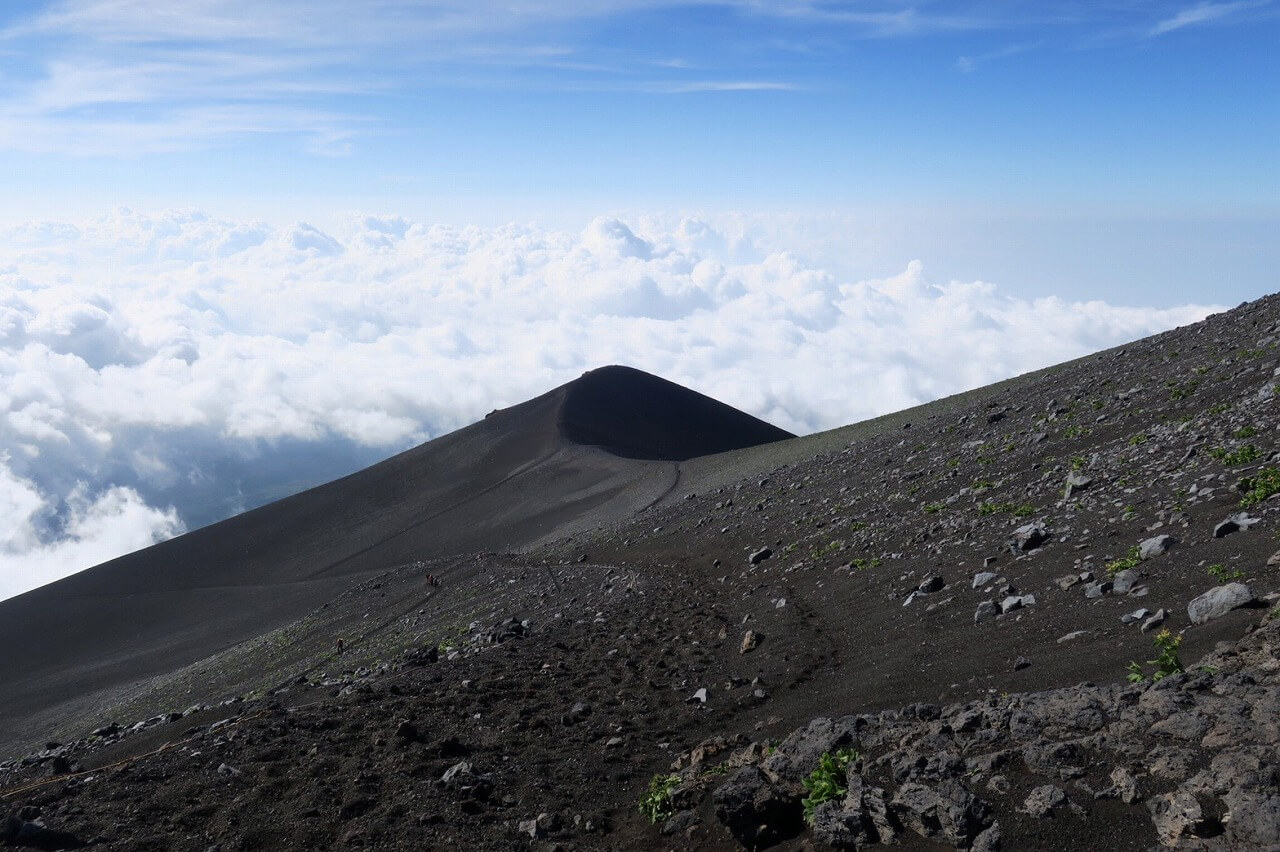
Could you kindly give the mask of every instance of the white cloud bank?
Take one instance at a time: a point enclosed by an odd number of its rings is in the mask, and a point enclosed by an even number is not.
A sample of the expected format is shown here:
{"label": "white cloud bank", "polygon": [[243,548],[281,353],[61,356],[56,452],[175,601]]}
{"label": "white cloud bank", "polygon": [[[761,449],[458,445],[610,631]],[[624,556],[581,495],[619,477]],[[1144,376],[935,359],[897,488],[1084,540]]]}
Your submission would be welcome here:
{"label": "white cloud bank", "polygon": [[451,228],[386,217],[354,217],[327,231],[301,222],[286,227],[216,219],[188,210],[149,215],[123,210],[81,223],[39,222],[0,229],[0,595],[5,597],[345,470],[454,429],[606,363],[628,363],[699,390],[797,432],[830,428],[1000,379],[1198,319],[1217,307],[1121,308],[1098,302],[1016,298],[987,283],[930,283],[918,261],[885,280],[843,281],[784,249],[757,220],[597,219],[576,234],[525,226]]}

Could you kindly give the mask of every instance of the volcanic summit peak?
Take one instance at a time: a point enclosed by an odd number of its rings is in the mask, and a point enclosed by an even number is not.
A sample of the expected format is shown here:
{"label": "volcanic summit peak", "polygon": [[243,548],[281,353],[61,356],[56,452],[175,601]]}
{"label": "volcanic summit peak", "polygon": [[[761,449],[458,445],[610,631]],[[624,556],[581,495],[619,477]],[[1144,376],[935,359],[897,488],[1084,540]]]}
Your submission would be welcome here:
{"label": "volcanic summit peak", "polygon": [[712,398],[672,382],[628,366],[612,365],[591,370],[557,390],[561,398],[556,423],[558,434],[569,443],[598,446],[614,454],[628,458],[679,461],[787,439],[795,435]]}

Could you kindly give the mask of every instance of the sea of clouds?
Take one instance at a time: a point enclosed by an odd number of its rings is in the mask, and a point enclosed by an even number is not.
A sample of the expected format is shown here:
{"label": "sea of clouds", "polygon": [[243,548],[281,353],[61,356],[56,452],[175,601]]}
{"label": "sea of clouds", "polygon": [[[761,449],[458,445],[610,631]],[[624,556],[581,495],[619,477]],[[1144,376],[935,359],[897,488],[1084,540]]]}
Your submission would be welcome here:
{"label": "sea of clouds", "polygon": [[545,391],[597,366],[620,362],[655,372],[799,433],[830,428],[977,386],[1196,320],[1219,307],[1127,308],[1054,298],[1024,299],[984,282],[931,282],[919,261],[882,280],[841,281],[742,218],[597,218],[575,233],[521,225],[455,228],[384,216],[352,216],[328,227],[221,220],[191,210],[148,214],[121,209],[81,222],[34,222],[0,229],[0,597],[5,597],[351,470]]}

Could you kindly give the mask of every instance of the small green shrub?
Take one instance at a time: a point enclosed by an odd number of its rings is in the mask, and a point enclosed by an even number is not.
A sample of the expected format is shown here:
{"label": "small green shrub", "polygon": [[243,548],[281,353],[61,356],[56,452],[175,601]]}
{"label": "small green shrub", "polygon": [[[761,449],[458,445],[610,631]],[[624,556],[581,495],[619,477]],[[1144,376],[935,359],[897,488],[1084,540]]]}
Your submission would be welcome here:
{"label": "small green shrub", "polygon": [[1233,451],[1229,451],[1224,448],[1215,448],[1208,450],[1211,456],[1229,466],[1247,464],[1256,460],[1261,457],[1261,452],[1253,444],[1246,444]]}
{"label": "small green shrub", "polygon": [[1253,437],[1257,435],[1257,429],[1252,426],[1245,426],[1233,433],[1233,437],[1240,439],[1245,439]]}
{"label": "small green shrub", "polygon": [[[1149,678],[1153,681],[1158,681],[1170,675],[1183,672],[1184,668],[1177,653],[1182,642],[1182,636],[1175,636],[1166,628],[1158,633],[1153,640],[1158,653],[1156,659],[1147,661],[1149,665],[1155,666],[1155,670]],[[1130,662],[1128,680],[1134,683],[1143,682],[1148,679],[1141,665],[1136,662]]]}
{"label": "small green shrub", "polygon": [[1215,563],[1207,567],[1207,573],[1211,576],[1219,583],[1225,583],[1237,580],[1244,579],[1245,573],[1239,570],[1229,571],[1225,565],[1221,563]]}
{"label": "small green shrub", "polygon": [[818,767],[801,783],[810,794],[802,800],[805,821],[809,824],[813,824],[815,809],[823,803],[842,797],[848,792],[844,784],[846,771],[849,764],[858,758],[857,752],[851,749],[840,749],[833,755],[829,753],[822,753]]}
{"label": "small green shrub", "polygon": [[671,798],[672,794],[681,782],[678,775],[667,775],[657,774],[651,779],[647,791],[639,803],[639,810],[648,818],[651,823],[657,823],[669,819],[674,813]]}
{"label": "small green shrub", "polygon": [[1012,511],[1013,517],[1022,518],[1030,517],[1035,514],[1035,507],[1029,504],[1023,504],[1015,507]]}
{"label": "small green shrub", "polygon": [[941,511],[945,508],[943,504],[935,502],[926,504],[923,507],[923,511],[928,514],[933,514]]}
{"label": "small green shrub", "polygon": [[1261,469],[1253,476],[1244,481],[1246,492],[1241,501],[1241,506],[1248,507],[1264,501],[1273,495],[1280,492],[1280,469],[1273,467],[1266,467]]}
{"label": "small green shrub", "polygon": [[1149,437],[1144,433],[1139,433],[1134,435],[1129,439],[1128,444],[1131,446],[1138,446],[1146,443]]}
{"label": "small green shrub", "polygon": [[875,557],[867,558],[859,557],[852,560],[850,564],[855,569],[860,571],[871,569],[878,567],[882,564],[882,559]]}
{"label": "small green shrub", "polygon": [[1125,556],[1111,561],[1105,564],[1105,569],[1109,576],[1113,576],[1121,571],[1133,568],[1140,564],[1141,560],[1139,546],[1132,546]]}

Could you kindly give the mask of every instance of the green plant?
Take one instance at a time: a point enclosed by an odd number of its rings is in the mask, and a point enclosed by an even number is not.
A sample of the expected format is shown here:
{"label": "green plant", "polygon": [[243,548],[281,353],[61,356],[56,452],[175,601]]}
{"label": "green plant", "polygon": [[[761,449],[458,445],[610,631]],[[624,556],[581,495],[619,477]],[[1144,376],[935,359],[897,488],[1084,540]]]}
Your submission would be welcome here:
{"label": "green plant", "polygon": [[1226,566],[1221,563],[1215,563],[1207,567],[1207,573],[1214,578],[1217,582],[1222,583],[1243,579],[1246,575],[1240,570],[1229,571]]}
{"label": "green plant", "polygon": [[1232,406],[1228,403],[1221,403],[1210,407],[1206,412],[1209,415],[1216,415],[1227,412]]}
{"label": "green plant", "polygon": [[1254,476],[1250,477],[1244,481],[1246,492],[1241,501],[1241,506],[1246,507],[1260,503],[1277,493],[1280,493],[1280,469],[1273,467],[1264,467],[1256,472]]}
{"label": "green plant", "polygon": [[1076,456],[1071,458],[1070,465],[1071,469],[1076,471],[1081,470],[1085,467],[1086,461],[1084,457],[1080,456]]}
{"label": "green plant", "polygon": [[844,784],[846,771],[849,764],[858,758],[857,752],[851,749],[840,749],[834,755],[824,752],[820,758],[818,767],[801,783],[810,794],[802,800],[805,821],[812,825],[816,808],[823,803],[842,797],[848,792]]}
{"label": "green plant", "polygon": [[1257,435],[1257,429],[1252,426],[1245,426],[1233,432],[1233,436],[1238,439],[1245,439],[1253,437]]}
{"label": "green plant", "polygon": [[678,775],[667,775],[657,774],[651,779],[647,791],[641,799],[639,805],[639,810],[653,823],[668,820],[674,813],[671,798],[672,794],[679,785],[681,780]]}
{"label": "green plant", "polygon": [[928,514],[933,514],[941,511],[945,508],[943,504],[935,502],[923,505],[923,511]]}
{"label": "green plant", "polygon": [[1173,381],[1166,383],[1170,390],[1170,395],[1172,400],[1176,401],[1184,399],[1193,394],[1198,388],[1200,384],[1200,380],[1191,380],[1180,384]]}
{"label": "green plant", "polygon": [[866,570],[878,567],[882,564],[881,558],[873,557],[869,558],[859,557],[852,560],[850,564],[855,570]]}
{"label": "green plant", "polygon": [[[1155,670],[1150,677],[1150,681],[1158,681],[1170,675],[1183,672],[1184,668],[1177,653],[1182,641],[1182,636],[1175,636],[1166,628],[1158,633],[1152,640],[1158,652],[1156,659],[1147,661],[1148,665],[1155,666]],[[1135,683],[1148,680],[1141,665],[1134,661],[1129,664],[1128,681]]]}
{"label": "green plant", "polygon": [[1083,437],[1089,434],[1090,430],[1086,427],[1075,425],[1068,425],[1063,432],[1064,437],[1069,438]]}
{"label": "green plant", "polygon": [[1035,507],[1029,504],[1023,504],[1016,507],[1012,510],[1013,517],[1022,518],[1030,517],[1035,514]]}
{"label": "green plant", "polygon": [[1246,464],[1256,460],[1261,457],[1261,453],[1253,444],[1246,444],[1234,451],[1230,451],[1220,447],[1209,449],[1209,455],[1229,466]]}
{"label": "green plant", "polygon": [[1131,437],[1128,442],[1129,446],[1138,446],[1146,443],[1148,439],[1147,435],[1143,433],[1138,433]]}
{"label": "green plant", "polygon": [[1123,570],[1134,568],[1141,562],[1140,552],[1138,546],[1134,546],[1129,549],[1126,555],[1106,563],[1105,569],[1109,576],[1113,576]]}

